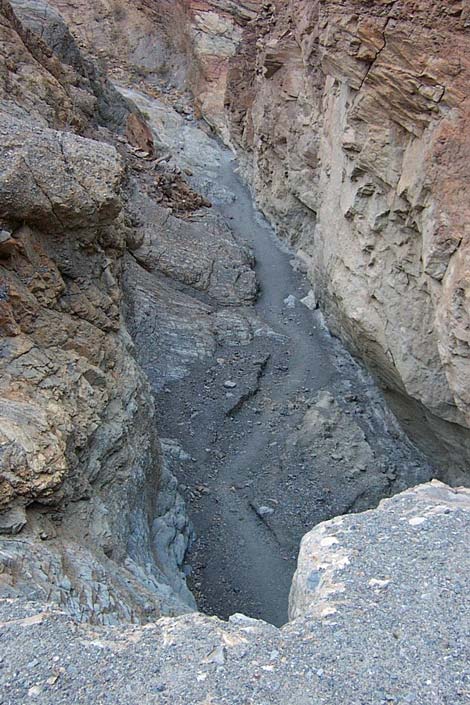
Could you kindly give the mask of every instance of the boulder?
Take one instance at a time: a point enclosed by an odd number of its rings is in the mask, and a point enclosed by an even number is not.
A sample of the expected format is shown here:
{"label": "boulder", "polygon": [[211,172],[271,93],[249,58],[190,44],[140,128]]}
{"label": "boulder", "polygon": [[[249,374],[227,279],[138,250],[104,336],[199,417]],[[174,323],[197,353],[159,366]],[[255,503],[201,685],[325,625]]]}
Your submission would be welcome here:
{"label": "boulder", "polygon": [[3,115],[0,119],[0,212],[3,217],[15,221],[22,221],[44,227],[52,225],[68,230],[110,224],[115,220],[121,209],[119,189],[123,174],[123,165],[114,147],[74,135],[41,127]]}

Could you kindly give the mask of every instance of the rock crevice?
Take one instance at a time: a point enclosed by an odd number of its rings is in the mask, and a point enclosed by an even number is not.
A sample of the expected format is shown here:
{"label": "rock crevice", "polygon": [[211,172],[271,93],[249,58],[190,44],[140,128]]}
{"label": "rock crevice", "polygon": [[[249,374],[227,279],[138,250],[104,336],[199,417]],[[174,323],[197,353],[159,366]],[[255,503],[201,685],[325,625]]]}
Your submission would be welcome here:
{"label": "rock crevice", "polygon": [[[409,435],[438,461],[442,477],[458,482],[466,477],[469,455],[468,411],[466,401],[468,357],[464,340],[468,323],[459,292],[465,291],[468,215],[459,196],[468,181],[467,148],[463,139],[468,123],[468,9],[448,7],[439,2],[335,3],[292,1],[287,3],[257,3],[256,14],[247,19],[242,11],[221,3],[186,3],[187,37],[196,26],[205,38],[186,42],[185,49],[193,63],[190,85],[203,116],[237,150],[259,205],[275,225],[280,236],[294,245],[307,264],[314,291],[333,330],[364,360],[385,389],[390,403]],[[217,12],[230,29],[231,51],[217,53],[217,26],[203,17]]]}

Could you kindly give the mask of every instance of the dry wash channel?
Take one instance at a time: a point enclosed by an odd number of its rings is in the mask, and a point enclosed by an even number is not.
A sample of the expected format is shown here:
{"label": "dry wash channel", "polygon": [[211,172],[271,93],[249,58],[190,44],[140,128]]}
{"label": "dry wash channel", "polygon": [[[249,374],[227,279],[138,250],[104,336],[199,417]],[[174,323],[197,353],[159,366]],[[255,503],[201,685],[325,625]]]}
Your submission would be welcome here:
{"label": "dry wash channel", "polygon": [[[433,476],[428,463],[404,437],[367,374],[327,331],[310,293],[302,262],[281,247],[268,224],[254,206],[248,189],[238,175],[234,156],[191,118],[191,107],[186,107],[190,120],[172,110],[171,103],[128,90],[123,93],[138,104],[171,157],[168,165],[185,173],[192,186],[210,201],[213,207],[182,220],[171,215],[165,218],[165,237],[155,224],[149,223],[144,243],[134,256],[172,298],[174,315],[169,326],[167,299],[156,323],[150,320],[156,311],[137,297],[129,319],[140,360],[157,393],[158,425],[186,501],[196,537],[187,557],[188,581],[202,610],[225,617],[237,611],[280,625],[286,622],[288,596],[301,537],[316,524],[331,517],[376,506],[380,499]],[[140,278],[133,267],[131,284]]]}

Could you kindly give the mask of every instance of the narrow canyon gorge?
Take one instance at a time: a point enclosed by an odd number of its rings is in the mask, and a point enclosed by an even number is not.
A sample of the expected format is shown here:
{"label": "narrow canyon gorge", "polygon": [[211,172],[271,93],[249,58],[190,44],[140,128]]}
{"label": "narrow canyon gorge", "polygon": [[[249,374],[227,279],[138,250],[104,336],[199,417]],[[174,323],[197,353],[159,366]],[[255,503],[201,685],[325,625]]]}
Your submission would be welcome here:
{"label": "narrow canyon gorge", "polygon": [[0,0],[0,704],[322,705],[463,705],[470,701],[470,305],[470,83],[470,5],[464,0],[135,0]]}

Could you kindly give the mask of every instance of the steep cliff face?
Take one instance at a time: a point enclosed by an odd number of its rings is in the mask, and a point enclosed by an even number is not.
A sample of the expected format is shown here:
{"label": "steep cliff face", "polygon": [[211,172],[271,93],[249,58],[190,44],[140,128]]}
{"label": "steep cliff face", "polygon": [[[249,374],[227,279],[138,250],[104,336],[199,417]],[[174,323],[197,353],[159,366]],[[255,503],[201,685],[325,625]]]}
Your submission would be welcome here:
{"label": "steep cliff face", "polygon": [[[188,536],[187,522],[173,480],[164,466],[154,424],[154,407],[147,379],[137,364],[123,318],[122,269],[126,243],[133,233],[123,206],[125,161],[115,148],[116,134],[100,127],[103,106],[114,115],[114,124],[144,126],[137,111],[83,60],[62,20],[42,3],[0,3],[0,46],[4,55],[0,77],[0,290],[1,371],[0,376],[0,522],[2,567],[0,589],[3,596],[24,594],[47,598],[68,607],[76,616],[107,623],[122,619],[139,621],[190,609],[193,602],[178,571]],[[57,42],[60,53],[50,48]]]}
{"label": "steep cliff face", "polygon": [[264,3],[186,2],[186,48],[191,58],[190,85],[205,118],[238,150],[260,206],[307,262],[312,284],[331,325],[369,365],[384,386],[401,421],[415,439],[430,450],[443,468],[453,465],[455,478],[467,466],[470,450],[468,315],[468,210],[461,197],[469,176],[467,134],[469,114],[469,10],[465,3],[418,2],[414,0],[326,2],[289,1]]}

